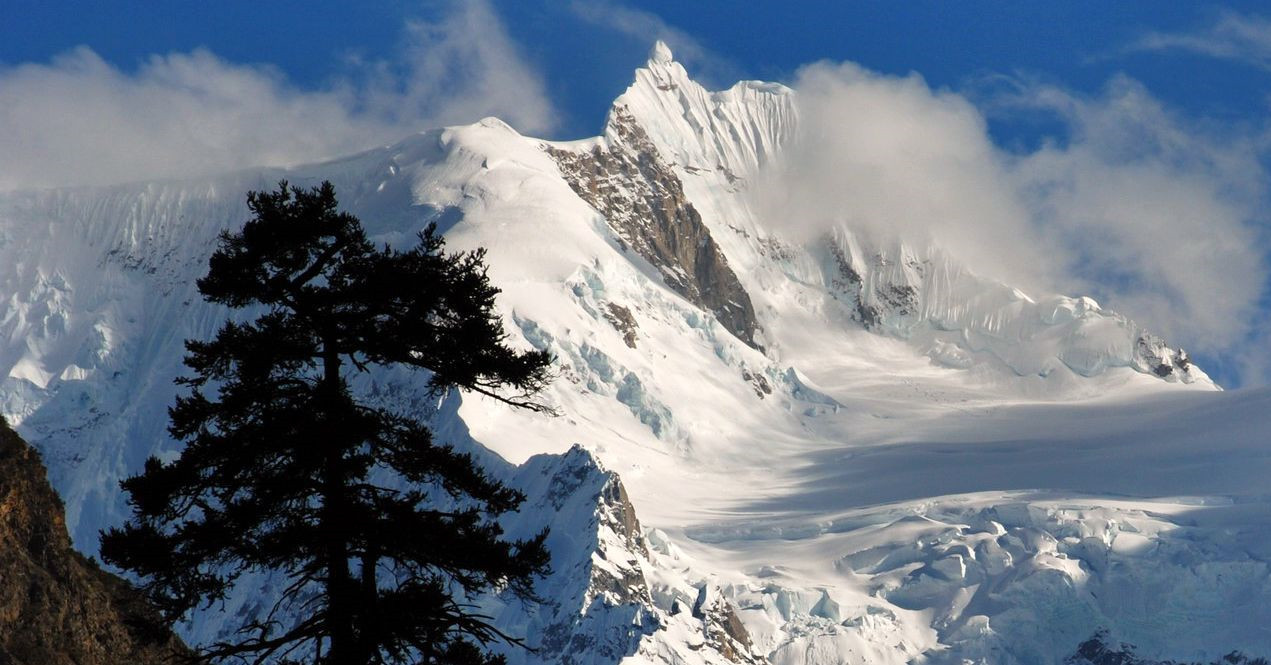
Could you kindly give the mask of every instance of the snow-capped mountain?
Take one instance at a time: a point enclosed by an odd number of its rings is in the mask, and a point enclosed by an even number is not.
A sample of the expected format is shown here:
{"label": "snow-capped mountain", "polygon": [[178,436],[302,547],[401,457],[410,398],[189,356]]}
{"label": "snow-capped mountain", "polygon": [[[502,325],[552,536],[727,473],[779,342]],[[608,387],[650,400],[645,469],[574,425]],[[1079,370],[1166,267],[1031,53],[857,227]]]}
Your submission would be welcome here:
{"label": "snow-capped mountain", "polygon": [[[341,160],[299,168],[249,170],[204,180],[6,194],[0,198],[0,411],[44,456],[78,548],[92,553],[98,531],[127,514],[116,484],[152,454],[175,454],[165,429],[186,338],[208,338],[228,312],[201,302],[194,288],[219,231],[246,220],[245,191],[329,180],[376,241],[409,243],[418,229],[435,221],[453,248],[485,247],[508,330],[517,342],[555,353],[561,374],[547,393],[561,417],[520,413],[475,395],[425,399],[420,378],[403,372],[374,375],[356,386],[366,399],[413,405],[450,441],[475,452],[530,499],[508,526],[513,536],[552,527],[553,575],[540,583],[541,607],[483,600],[509,632],[527,635],[536,652],[508,650],[511,662],[614,663],[1059,663],[1134,643],[1143,662],[1210,659],[1232,652],[1271,655],[1271,504],[1266,487],[1271,474],[1271,392],[1221,393],[1185,353],[1088,298],[1028,293],[985,278],[940,248],[866,235],[844,223],[811,239],[790,237],[753,205],[749,190],[798,130],[798,97],[777,83],[743,82],[721,93],[702,89],[660,43],[612,108],[602,137],[555,143],[522,136],[497,119],[427,132]],[[185,627],[187,638],[206,640],[258,606],[246,593]]]}

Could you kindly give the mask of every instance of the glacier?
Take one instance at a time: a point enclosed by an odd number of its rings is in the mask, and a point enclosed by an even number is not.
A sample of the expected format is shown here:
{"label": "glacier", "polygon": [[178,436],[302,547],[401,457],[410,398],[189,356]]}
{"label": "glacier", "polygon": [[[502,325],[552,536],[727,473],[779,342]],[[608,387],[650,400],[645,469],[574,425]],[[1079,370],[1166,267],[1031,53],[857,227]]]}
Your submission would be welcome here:
{"label": "glacier", "polygon": [[[329,181],[376,242],[408,244],[425,224],[437,223],[452,249],[484,247],[511,340],[556,354],[560,375],[544,396],[562,416],[520,413],[478,395],[427,396],[421,377],[391,371],[363,378],[354,387],[364,398],[406,405],[429,418],[441,438],[472,452],[530,499],[506,526],[513,536],[552,527],[553,574],[539,583],[540,608],[491,597],[480,600],[508,631],[527,635],[536,651],[506,650],[513,663],[1064,663],[1093,637],[1136,645],[1143,662],[1212,660],[1231,652],[1271,656],[1271,441],[1271,390],[1222,391],[1180,350],[1090,298],[1028,293],[985,277],[949,253],[902,237],[876,237],[843,223],[816,237],[793,237],[755,206],[749,192],[798,130],[798,95],[780,84],[746,81],[718,93],[704,89],[660,43],[613,106],[603,136],[562,143],[523,136],[497,118],[426,132],[343,159],[301,167],[251,169],[198,180],[5,193],[0,200],[0,412],[44,457],[77,548],[94,553],[98,531],[128,514],[117,484],[150,457],[178,453],[165,428],[187,338],[207,338],[230,312],[202,302],[194,288],[219,233],[246,220],[245,191]],[[213,639],[261,605],[246,592],[195,617],[182,631],[193,643]]]}

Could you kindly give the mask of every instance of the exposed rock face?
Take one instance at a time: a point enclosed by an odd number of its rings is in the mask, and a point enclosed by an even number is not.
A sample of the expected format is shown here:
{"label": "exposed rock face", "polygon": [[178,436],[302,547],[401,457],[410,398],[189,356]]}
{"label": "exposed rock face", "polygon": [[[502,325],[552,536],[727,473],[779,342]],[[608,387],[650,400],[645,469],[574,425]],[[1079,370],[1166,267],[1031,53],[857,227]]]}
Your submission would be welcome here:
{"label": "exposed rock face", "polygon": [[749,635],[731,603],[720,594],[718,589],[705,584],[701,589],[693,608],[693,616],[703,621],[707,643],[724,657],[733,662],[757,665],[766,661],[752,654],[752,643]]}
{"label": "exposed rock face", "polygon": [[630,310],[626,307],[613,303],[607,303],[604,316],[623,336],[624,343],[630,348],[636,348],[638,326]]}
{"label": "exposed rock face", "polygon": [[1136,357],[1140,371],[1150,372],[1166,380],[1172,377],[1187,377],[1192,366],[1189,355],[1182,348],[1176,349],[1170,348],[1163,339],[1155,335],[1144,332],[1138,339],[1136,347]]}
{"label": "exposed rock face", "polygon": [[144,664],[164,662],[185,650],[138,593],[124,581],[99,569],[95,564],[72,549],[65,522],[62,503],[46,480],[46,472],[36,452],[0,421],[0,665],[83,665]]}
{"label": "exposed rock face", "polygon": [[[860,270],[856,268],[840,246],[829,242],[830,249],[839,273],[830,277],[831,294],[846,300],[853,308],[854,317],[866,328],[878,332],[885,321],[891,319],[913,319],[919,311],[918,292],[913,283],[921,283],[924,265],[910,258],[898,273],[899,281],[875,280],[867,286]],[[872,257],[872,268],[888,268],[888,259],[879,254]]]}
{"label": "exposed rock face", "polygon": [[773,389],[767,378],[761,373],[742,368],[742,378],[751,384],[757,396],[761,399],[773,393]]}
{"label": "exposed rock face", "polygon": [[1197,661],[1156,660],[1140,658],[1136,654],[1136,649],[1133,645],[1119,644],[1110,640],[1106,631],[1100,631],[1079,646],[1076,653],[1065,659],[1065,665],[1269,665],[1269,661],[1261,657],[1253,657],[1234,651],[1219,659],[1201,662]]}
{"label": "exposed rock face", "polygon": [[685,196],[682,183],[671,167],[663,161],[647,133],[624,106],[618,105],[612,110],[604,140],[587,151],[547,147],[569,185],[584,200],[602,214],[621,241],[659,270],[667,286],[693,303],[714,314],[725,329],[749,345],[757,346],[754,337],[758,327],[752,302],[698,213]]}

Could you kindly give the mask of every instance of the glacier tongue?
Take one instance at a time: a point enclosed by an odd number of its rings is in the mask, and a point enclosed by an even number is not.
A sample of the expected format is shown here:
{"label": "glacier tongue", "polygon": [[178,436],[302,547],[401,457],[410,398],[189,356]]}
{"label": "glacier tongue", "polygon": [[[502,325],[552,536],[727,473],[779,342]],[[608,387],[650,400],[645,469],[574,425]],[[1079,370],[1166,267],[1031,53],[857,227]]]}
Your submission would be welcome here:
{"label": "glacier tongue", "polygon": [[[1162,658],[1206,658],[1235,649],[1271,654],[1263,608],[1269,607],[1266,482],[1271,466],[1265,443],[1271,392],[1222,395],[1185,354],[1088,299],[1029,295],[977,276],[953,256],[900,239],[862,238],[850,226],[813,238],[792,238],[751,204],[748,188],[798,128],[797,97],[784,86],[745,81],[722,93],[702,89],[660,44],[614,107],[605,136],[565,144],[523,137],[497,119],[427,132],[345,159],[287,170],[259,169],[203,180],[0,196],[0,409],[44,455],[78,548],[94,551],[97,531],[127,514],[116,485],[149,455],[176,454],[164,430],[186,338],[207,338],[228,312],[201,302],[194,290],[217,232],[244,221],[243,193],[286,178],[301,186],[329,179],[377,242],[404,243],[429,222],[439,223],[453,249],[485,247],[512,341],[554,352],[561,374],[545,396],[565,414],[557,419],[518,413],[476,395],[430,402],[417,375],[389,371],[361,379],[354,390],[431,416],[440,438],[471,448],[531,498],[509,530],[516,536],[552,526],[553,573],[539,588],[550,602],[537,608],[485,598],[509,631],[528,635],[544,656],[509,650],[513,662],[792,663],[1060,663],[1098,630]],[[186,630],[193,639],[210,639],[254,608],[246,594]],[[1151,624],[1158,599],[1167,621]]]}

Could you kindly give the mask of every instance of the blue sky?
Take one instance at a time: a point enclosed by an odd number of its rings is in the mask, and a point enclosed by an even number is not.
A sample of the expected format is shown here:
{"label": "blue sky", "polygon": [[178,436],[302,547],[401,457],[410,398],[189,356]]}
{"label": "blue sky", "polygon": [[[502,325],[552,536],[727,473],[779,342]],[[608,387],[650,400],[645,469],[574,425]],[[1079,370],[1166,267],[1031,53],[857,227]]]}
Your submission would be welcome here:
{"label": "blue sky", "polygon": [[[1271,382],[1271,303],[1267,291],[1269,227],[1265,216],[1271,50],[1271,12],[1259,3],[1093,2],[601,2],[546,0],[471,2],[270,3],[17,0],[9,5],[0,35],[0,188],[89,184],[266,162],[290,163],[349,152],[430,126],[499,114],[524,132],[555,139],[598,134],[610,102],[625,88],[656,37],[668,41],[692,75],[712,87],[751,77],[809,86],[807,97],[850,106],[869,95],[936,124],[951,119],[950,104],[970,107],[994,153],[990,170],[999,168],[1032,228],[1059,229],[1037,237],[1062,248],[1055,285],[1088,291],[1193,347],[1205,367],[1227,386]],[[1177,192],[1194,192],[1161,213],[1137,200],[1167,201]],[[1106,182],[1140,198],[1118,202]],[[1185,256],[1167,248],[1181,244],[1206,248]]]}

